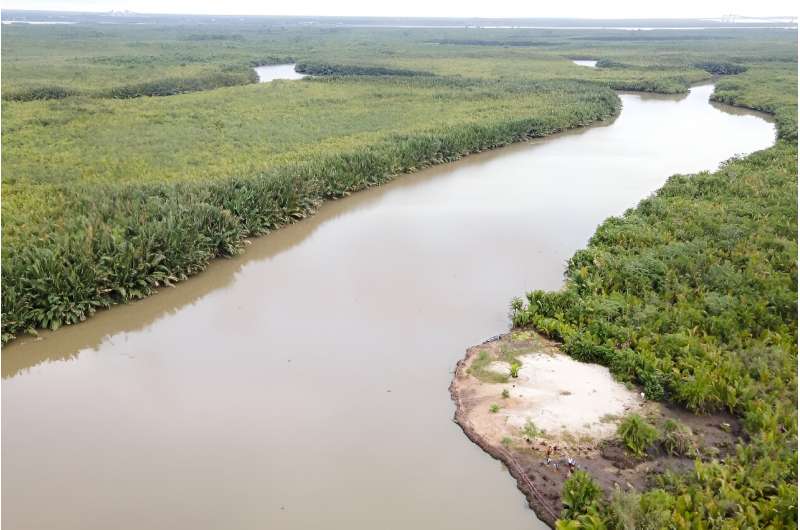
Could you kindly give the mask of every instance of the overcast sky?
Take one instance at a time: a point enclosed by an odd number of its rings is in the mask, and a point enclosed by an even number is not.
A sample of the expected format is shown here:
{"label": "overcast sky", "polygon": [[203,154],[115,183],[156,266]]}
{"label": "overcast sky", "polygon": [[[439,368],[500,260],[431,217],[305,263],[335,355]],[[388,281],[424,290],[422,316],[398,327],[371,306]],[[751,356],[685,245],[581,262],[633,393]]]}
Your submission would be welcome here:
{"label": "overcast sky", "polygon": [[384,3],[380,0],[225,0],[103,0],[9,0],[3,2],[3,9],[19,9],[93,11],[128,10],[143,13],[238,14],[271,15],[386,16],[455,17],[564,17],[587,18],[694,18],[717,17],[728,14],[751,16],[796,16],[798,9],[796,0],[669,0],[665,1],[627,0],[598,1],[594,0],[528,0],[524,1],[500,0],[404,0]]}

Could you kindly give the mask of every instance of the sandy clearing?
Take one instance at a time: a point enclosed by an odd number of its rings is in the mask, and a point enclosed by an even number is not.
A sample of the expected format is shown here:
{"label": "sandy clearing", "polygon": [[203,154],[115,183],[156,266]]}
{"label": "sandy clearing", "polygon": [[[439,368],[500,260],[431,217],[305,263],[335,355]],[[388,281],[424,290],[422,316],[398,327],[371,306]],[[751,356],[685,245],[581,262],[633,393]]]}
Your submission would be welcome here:
{"label": "sandy clearing", "polygon": [[[495,359],[485,365],[484,373],[498,374],[507,378],[507,382],[496,382],[471,376],[457,381],[457,385],[469,402],[468,420],[494,444],[505,438],[522,439],[521,429],[530,421],[543,433],[539,437],[552,442],[567,442],[596,443],[614,436],[620,419],[625,415],[643,408],[646,404],[637,391],[629,389],[614,379],[607,368],[596,364],[581,363],[562,353],[548,341],[527,334],[519,336],[522,340],[513,340],[510,335],[505,340],[482,344],[471,349],[473,354],[468,356],[463,370],[467,373],[483,352]],[[517,378],[510,378],[510,361],[517,359],[521,365]],[[509,397],[503,397],[504,390],[508,391]]]}
{"label": "sandy clearing", "polygon": [[511,392],[513,400],[502,412],[509,425],[521,429],[529,420],[552,436],[566,432],[579,438],[590,437],[596,440],[610,437],[615,434],[619,418],[632,411],[640,408],[643,403],[637,392],[629,390],[622,384],[614,380],[608,369],[600,365],[581,363],[564,354],[558,353],[535,352],[518,357],[522,365],[517,379],[513,380]]}
{"label": "sandy clearing", "polygon": [[[679,421],[690,429],[697,447],[695,455],[706,460],[723,457],[733,451],[742,427],[735,417],[722,413],[699,416],[657,402],[645,401],[639,393],[614,380],[606,367],[576,361],[561,352],[557,344],[531,331],[516,330],[468,349],[466,357],[458,363],[450,391],[456,406],[455,420],[469,438],[491,456],[503,462],[539,518],[552,527],[562,508],[561,492],[569,473],[566,463],[572,457],[579,469],[588,471],[607,494],[617,488],[642,490],[647,487],[649,476],[669,471],[681,473],[689,472],[694,464],[694,455],[678,456],[667,454],[658,446],[651,447],[646,457],[632,457],[616,437],[616,429],[623,416],[632,412],[638,412],[654,425],[662,425],[667,418]],[[540,430],[532,437],[521,429],[529,419]],[[520,362],[519,378],[510,378],[511,362]]]}

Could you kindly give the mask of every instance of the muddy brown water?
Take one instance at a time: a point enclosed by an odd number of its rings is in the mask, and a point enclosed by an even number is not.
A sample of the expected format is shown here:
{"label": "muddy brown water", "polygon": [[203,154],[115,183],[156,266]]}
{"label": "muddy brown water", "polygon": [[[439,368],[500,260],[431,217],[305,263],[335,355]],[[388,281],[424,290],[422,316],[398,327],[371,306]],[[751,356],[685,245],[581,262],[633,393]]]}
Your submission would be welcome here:
{"label": "muddy brown water", "polygon": [[475,156],[397,179],[393,183],[324,205],[317,215],[253,242],[242,257],[214,262],[207,272],[141,302],[103,312],[83,324],[10,344],[2,354],[2,527],[12,529],[396,528],[524,529],[541,527],[505,469],[474,446],[451,420],[454,410],[448,391],[453,369],[466,347],[506,329],[509,298],[534,288],[559,289],[566,259],[584,245],[602,219],[622,212],[661,186],[671,173],[712,169],[730,156],[771,146],[775,127],[754,113],[708,104],[711,85],[694,88],[686,98],[622,94],[623,113],[613,122]]}

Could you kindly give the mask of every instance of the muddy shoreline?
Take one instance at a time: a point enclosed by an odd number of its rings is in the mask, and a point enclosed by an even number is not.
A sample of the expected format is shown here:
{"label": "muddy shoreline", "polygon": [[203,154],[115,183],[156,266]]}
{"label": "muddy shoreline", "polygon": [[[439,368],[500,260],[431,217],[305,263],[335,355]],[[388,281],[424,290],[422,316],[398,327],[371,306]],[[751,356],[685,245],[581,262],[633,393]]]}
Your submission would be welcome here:
{"label": "muddy shoreline", "polygon": [[[507,378],[503,383],[483,368],[492,359],[489,370],[504,357],[554,356],[563,359],[568,357],[559,351],[558,345],[530,331],[513,330],[509,333],[494,337],[468,349],[464,358],[458,361],[449,389],[455,408],[454,420],[470,440],[495,459],[501,461],[516,481],[518,489],[525,495],[529,506],[541,521],[553,528],[562,510],[561,495],[564,483],[569,475],[567,459],[573,459],[579,469],[587,471],[608,495],[616,490],[640,492],[652,486],[656,477],[669,470],[677,473],[690,472],[696,458],[706,461],[722,458],[731,453],[741,432],[739,421],[727,414],[695,415],[683,410],[660,403],[641,400],[625,407],[625,414],[634,412],[645,416],[657,427],[667,420],[678,421],[690,430],[695,447],[692,455],[670,455],[658,443],[647,450],[647,454],[640,457],[632,455],[615,435],[608,432],[587,436],[588,422],[583,430],[561,425],[561,430],[551,424],[532,435],[521,433],[511,421],[520,410],[531,412],[538,406],[556,405],[551,397],[525,395],[525,381],[521,371],[518,379]],[[609,414],[589,423],[612,425],[614,432],[623,415]],[[554,376],[566,389],[571,381],[562,374]],[[626,391],[639,398],[640,389],[625,384]],[[596,399],[605,404],[609,400],[600,391]],[[577,381],[592,393],[600,389]],[[565,423],[569,423],[564,410],[558,410]],[[607,385],[609,381],[598,380],[596,385]],[[557,393],[570,395],[569,391],[563,390]]]}
{"label": "muddy shoreline", "polygon": [[479,433],[469,422],[459,386],[457,382],[460,377],[467,377],[465,372],[469,355],[457,362],[454,378],[449,388],[452,399],[456,406],[454,420],[461,428],[465,435],[485,452],[503,464],[516,481],[518,489],[525,495],[529,506],[540,520],[553,528],[561,508],[560,497],[560,489],[555,493],[551,490],[546,492],[540,491],[533,483],[512,454],[501,446],[493,445]]}

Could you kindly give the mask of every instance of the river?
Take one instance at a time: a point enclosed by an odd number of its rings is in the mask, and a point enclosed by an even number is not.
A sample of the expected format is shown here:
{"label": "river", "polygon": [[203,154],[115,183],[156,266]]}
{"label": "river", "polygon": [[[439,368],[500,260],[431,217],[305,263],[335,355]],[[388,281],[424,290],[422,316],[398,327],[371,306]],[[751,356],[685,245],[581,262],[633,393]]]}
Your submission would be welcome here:
{"label": "river", "polygon": [[624,108],[615,121],[482,154],[399,178],[392,183],[324,205],[315,216],[254,241],[243,256],[214,262],[208,271],[146,300],[100,313],[85,323],[15,342],[4,349],[2,369],[2,499],[4,528],[116,529],[319,528],[335,529],[494,528],[510,530],[542,527],[507,472],[468,440],[451,420],[454,409],[448,390],[454,367],[468,346],[507,329],[508,300],[531,289],[559,289],[566,260],[587,241],[600,221],[632,206],[662,185],[670,174],[715,168],[730,156],[767,147],[774,142],[774,126],[756,113],[707,103],[713,87],[706,84],[681,97],[621,94]]}

